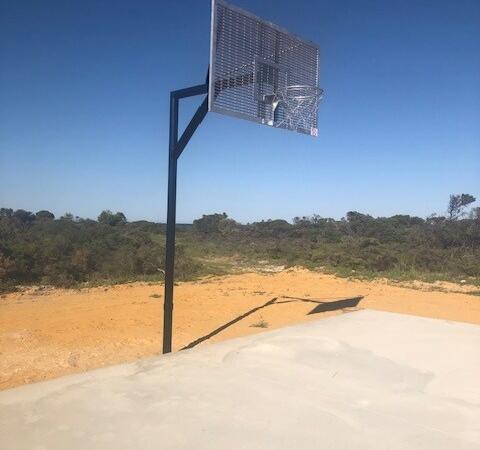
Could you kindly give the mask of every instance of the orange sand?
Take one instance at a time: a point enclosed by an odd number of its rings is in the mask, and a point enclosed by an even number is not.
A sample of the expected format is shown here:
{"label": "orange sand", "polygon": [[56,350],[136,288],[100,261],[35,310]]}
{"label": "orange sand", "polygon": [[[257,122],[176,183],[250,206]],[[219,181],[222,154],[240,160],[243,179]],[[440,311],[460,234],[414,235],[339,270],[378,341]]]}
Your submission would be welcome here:
{"label": "orange sand", "polygon": [[[23,292],[9,294],[0,298],[0,389],[7,388],[155,354],[161,350],[163,301],[163,286],[159,284],[131,283],[133,284],[75,290],[49,289],[45,290],[29,289]],[[480,297],[452,291],[468,291],[468,287],[444,283],[432,286],[421,283],[412,283],[413,288],[384,281],[356,281],[304,270],[288,270],[272,274],[251,273],[218,277],[183,283],[176,287],[174,319],[174,346],[177,350],[275,298],[275,302],[252,313],[199,344],[206,344],[304,321],[312,320],[343,313],[349,309],[308,314],[321,302],[364,295],[359,307],[480,324]],[[252,326],[262,324],[264,328]]]}

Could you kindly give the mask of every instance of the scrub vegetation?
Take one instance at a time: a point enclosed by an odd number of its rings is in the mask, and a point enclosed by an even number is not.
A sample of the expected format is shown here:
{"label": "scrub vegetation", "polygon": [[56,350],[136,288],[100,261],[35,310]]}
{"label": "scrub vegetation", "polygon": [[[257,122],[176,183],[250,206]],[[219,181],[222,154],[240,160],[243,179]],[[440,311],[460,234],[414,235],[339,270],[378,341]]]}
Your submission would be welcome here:
{"label": "scrub vegetation", "polygon": [[[177,280],[186,280],[210,274],[220,274],[269,264],[279,266],[298,266],[355,277],[384,277],[396,279],[447,280],[480,284],[480,208],[470,208],[476,199],[468,194],[451,195],[445,216],[432,215],[426,219],[407,215],[375,218],[369,215],[350,210],[340,221],[319,216],[297,217],[290,223],[284,220],[269,220],[242,225],[224,214],[205,215],[189,225],[178,225],[176,272]],[[80,287],[84,285],[115,283],[137,280],[163,280],[165,225],[146,221],[128,222],[124,214],[120,212],[103,211],[96,220],[79,218],[68,213],[59,218],[45,210],[34,213],[20,209],[0,208],[0,291],[14,290],[17,285],[51,285],[65,287]]]}

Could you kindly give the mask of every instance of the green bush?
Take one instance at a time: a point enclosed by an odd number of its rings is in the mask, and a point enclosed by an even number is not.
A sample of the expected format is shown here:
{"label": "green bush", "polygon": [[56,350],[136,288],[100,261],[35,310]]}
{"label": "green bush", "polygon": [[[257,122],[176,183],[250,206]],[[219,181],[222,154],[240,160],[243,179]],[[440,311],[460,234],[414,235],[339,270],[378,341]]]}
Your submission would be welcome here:
{"label": "green bush", "polygon": [[[264,260],[288,266],[301,265],[311,268],[324,268],[343,273],[354,271],[360,274],[402,277],[423,276],[427,278],[462,279],[469,276],[474,282],[480,280],[480,216],[474,207],[469,216],[457,211],[453,212],[451,218],[432,216],[426,219],[404,215],[377,218],[357,212],[348,212],[345,219],[337,220],[317,216],[295,218],[291,224],[283,220],[270,220],[241,225],[224,214],[205,215],[190,225],[178,226],[176,269],[176,280],[186,280],[217,270],[208,261],[220,257],[230,257],[254,262]],[[103,211],[96,220],[76,218],[70,213],[55,219],[53,214],[45,210],[33,214],[29,211],[0,208],[0,290],[8,290],[19,284],[39,283],[70,287],[81,283],[156,278],[163,279],[164,261],[165,225],[143,221],[129,223],[122,212]],[[465,199],[472,200],[464,194],[453,206]]]}

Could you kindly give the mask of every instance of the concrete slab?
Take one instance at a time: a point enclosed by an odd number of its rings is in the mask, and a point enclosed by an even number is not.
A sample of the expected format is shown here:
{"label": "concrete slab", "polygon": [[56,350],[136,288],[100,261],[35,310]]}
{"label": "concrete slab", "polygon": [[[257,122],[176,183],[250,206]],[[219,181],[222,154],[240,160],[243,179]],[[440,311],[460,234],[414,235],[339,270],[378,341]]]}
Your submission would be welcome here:
{"label": "concrete slab", "polygon": [[365,310],[162,357],[158,357],[22,387],[0,393],[0,447],[5,450],[76,449],[285,449],[380,450],[423,449],[442,450],[480,449],[480,326]]}

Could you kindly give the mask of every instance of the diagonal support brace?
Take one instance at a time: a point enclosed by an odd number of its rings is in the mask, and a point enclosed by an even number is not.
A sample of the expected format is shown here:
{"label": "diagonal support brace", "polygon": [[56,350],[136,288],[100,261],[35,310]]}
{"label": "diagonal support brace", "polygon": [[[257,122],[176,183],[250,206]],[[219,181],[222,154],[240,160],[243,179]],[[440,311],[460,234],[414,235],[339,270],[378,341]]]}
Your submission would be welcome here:
{"label": "diagonal support brace", "polygon": [[199,107],[184,131],[177,143],[175,153],[175,157],[178,159],[191,138],[198,127],[205,117],[208,111],[208,95]]}

